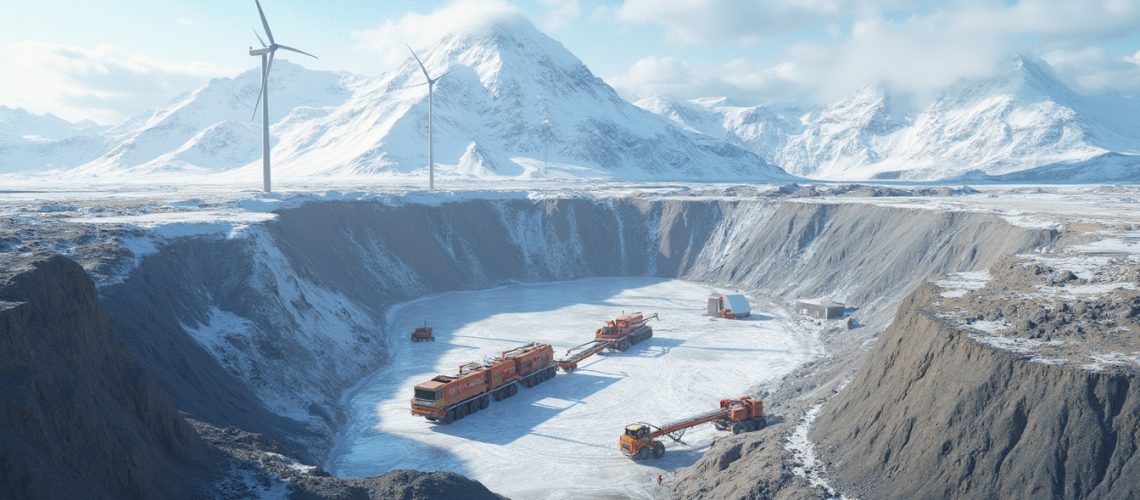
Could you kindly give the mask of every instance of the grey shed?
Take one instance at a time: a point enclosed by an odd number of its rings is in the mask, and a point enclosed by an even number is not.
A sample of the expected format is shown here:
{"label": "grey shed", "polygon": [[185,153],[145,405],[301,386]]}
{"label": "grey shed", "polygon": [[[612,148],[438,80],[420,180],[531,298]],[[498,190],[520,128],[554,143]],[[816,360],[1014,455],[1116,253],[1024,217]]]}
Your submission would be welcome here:
{"label": "grey shed", "polygon": [[845,310],[845,304],[826,299],[809,299],[797,301],[795,305],[795,312],[799,314],[819,319],[830,319],[842,317]]}

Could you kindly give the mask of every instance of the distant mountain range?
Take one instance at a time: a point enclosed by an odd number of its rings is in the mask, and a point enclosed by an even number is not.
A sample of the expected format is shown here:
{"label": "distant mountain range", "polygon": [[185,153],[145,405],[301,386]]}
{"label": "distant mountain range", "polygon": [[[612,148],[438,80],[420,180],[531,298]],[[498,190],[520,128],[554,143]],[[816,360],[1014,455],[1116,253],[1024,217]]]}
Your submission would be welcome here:
{"label": "distant mountain range", "polygon": [[843,180],[896,179],[916,180],[946,178],[1063,182],[1112,182],[1140,180],[1140,101],[1116,95],[1080,96],[1058,80],[1046,63],[1019,56],[1011,59],[1003,73],[990,79],[960,82],[940,92],[936,98],[922,109],[910,110],[883,86],[867,86],[836,102],[803,112],[785,108],[725,106],[718,98],[681,101],[653,98],[639,100],[637,105],[674,121],[678,125],[746,147],[792,174],[806,177]]}
{"label": "distant mountain range", "polygon": [[[422,54],[425,64],[435,75],[450,71],[436,86],[434,129],[436,169],[445,175],[464,177],[667,179],[678,180],[784,181],[794,179],[745,148],[679,127],[624,100],[571,53],[521,17],[485,27],[477,33],[445,38]],[[426,174],[427,94],[419,68],[410,60],[378,79],[312,70],[281,60],[275,63],[270,82],[274,177],[287,180],[349,176]],[[0,172],[38,172],[57,168],[67,175],[101,177],[187,174],[256,177],[260,164],[260,126],[250,118],[258,90],[260,71],[250,70],[232,79],[220,78],[149,113],[100,132],[52,141],[16,141],[0,146]]]}
{"label": "distant mountain range", "polygon": [[[421,55],[430,72],[446,75],[436,87],[434,118],[437,172],[457,178],[606,178],[632,180],[789,181],[797,176],[837,180],[962,178],[991,180],[1039,178],[1044,181],[1116,182],[1140,178],[1135,155],[1140,154],[1140,102],[1119,96],[1081,97],[1056,79],[1046,64],[1021,57],[1011,60],[1007,72],[992,79],[958,83],[921,110],[910,110],[881,85],[864,88],[835,103],[808,109],[786,106],[738,106],[721,97],[681,101],[652,96],[630,105],[564,47],[519,16],[466,35],[446,37]],[[108,128],[0,106],[0,173],[30,174],[57,172],[64,177],[103,180],[155,177],[164,181],[185,175],[200,179],[247,179],[256,184],[260,167],[260,121],[251,117],[261,74],[256,68],[233,78],[219,78],[152,111]],[[274,176],[283,181],[367,176],[425,176],[427,95],[418,66],[411,60],[377,78],[308,69],[281,59],[275,63],[270,81]]]}

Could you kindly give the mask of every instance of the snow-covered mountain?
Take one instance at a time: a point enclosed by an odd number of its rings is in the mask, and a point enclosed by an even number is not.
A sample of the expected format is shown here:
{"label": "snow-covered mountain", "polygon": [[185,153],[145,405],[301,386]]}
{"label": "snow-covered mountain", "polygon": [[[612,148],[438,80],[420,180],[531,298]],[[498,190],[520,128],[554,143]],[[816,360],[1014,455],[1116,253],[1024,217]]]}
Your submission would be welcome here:
{"label": "snow-covered mountain", "polygon": [[684,129],[724,140],[751,150],[770,163],[777,162],[776,154],[792,135],[798,134],[802,128],[798,117],[799,109],[789,107],[747,106],[733,105],[726,97],[705,98],[683,101],[671,100],[657,95],[634,102],[637,106],[670,119]]}
{"label": "snow-covered mountain", "polygon": [[1008,71],[994,78],[977,82],[962,82],[944,91],[916,117],[912,126],[902,131],[885,149],[884,161],[877,165],[872,165],[856,175],[865,176],[925,178],[976,170],[999,175],[1059,163],[1085,161],[1111,152],[1133,154],[1140,153],[1140,116],[1134,102],[1115,96],[1085,97],[1077,94],[1060,82],[1045,63],[1017,56],[1011,63]]}
{"label": "snow-covered mountain", "polygon": [[[113,148],[76,170],[82,174],[113,173],[128,170],[136,174],[158,171],[183,170],[225,170],[256,161],[260,158],[260,119],[255,121],[252,113],[260,85],[260,69],[251,69],[234,78],[218,78],[158,109],[120,124],[104,133],[114,144]],[[310,70],[284,60],[276,60],[270,78],[271,105],[269,111],[272,137],[277,138],[281,129],[328,113],[348,101],[354,87],[363,80],[349,74]]]}
{"label": "snow-covered mountain", "polygon": [[49,113],[40,115],[31,113],[21,108],[13,108],[0,105],[0,144],[10,144],[28,142],[43,142],[96,133],[106,128],[94,122],[87,120],[73,123]]}
{"label": "snow-covered mountain", "polygon": [[42,171],[76,166],[96,156],[108,146],[98,134],[106,128],[91,121],[70,122],[51,114],[38,115],[30,113],[23,109],[0,106],[0,173],[26,171]]}
{"label": "snow-covered mountain", "polygon": [[[465,176],[500,175],[530,177],[613,177],[627,179],[784,179],[788,176],[745,149],[680,128],[625,101],[558,42],[541,33],[527,20],[518,16],[471,33],[447,37],[421,55],[431,74],[448,74],[435,86],[434,117],[435,157],[441,171]],[[290,176],[317,167],[329,175],[381,172],[419,172],[427,163],[425,139],[428,101],[419,67],[410,58],[401,66],[356,92],[345,105],[299,129],[281,134],[277,150],[282,172]]]}
{"label": "snow-covered mountain", "polygon": [[[572,177],[665,180],[787,180],[792,178],[745,148],[679,127],[624,100],[563,46],[539,31],[521,15],[460,35],[449,36],[420,54],[430,73],[447,74],[435,87],[433,124],[437,172],[460,177],[503,177],[547,178]],[[279,59],[274,65],[270,82],[270,113],[275,178],[285,181],[382,174],[426,175],[427,92],[420,69],[410,57],[404,64],[377,79],[312,70]],[[0,150],[0,171],[64,169],[77,176],[111,178],[126,173],[132,175],[186,173],[257,179],[260,166],[260,121],[250,121],[261,73],[252,69],[234,78],[219,78],[148,113],[86,138],[85,144],[44,143],[36,150]]]}
{"label": "snow-covered mountain", "polygon": [[884,160],[890,135],[906,126],[906,112],[893,100],[884,86],[876,85],[863,88],[837,102],[814,111],[803,118],[804,130],[799,134],[792,136],[776,156],[776,164],[785,165],[799,175],[823,178],[842,178],[846,172],[859,170]]}
{"label": "snow-covered mountain", "polygon": [[[960,82],[948,88],[921,109],[910,110],[883,85],[865,87],[840,100],[807,113],[783,142],[741,142],[794,175],[827,179],[932,179],[966,174],[1013,179],[1005,174],[1042,168],[1034,176],[1057,182],[1068,176],[1075,181],[1089,182],[1092,171],[1106,174],[1105,182],[1139,174],[1134,157],[1140,153],[1140,102],[1117,95],[1081,96],[1060,82],[1045,63],[1020,56],[1010,59],[1004,71],[992,78]],[[683,104],[655,98],[639,102],[645,108],[711,136],[724,136],[723,128],[709,127],[709,115],[692,112],[695,100]],[[1078,166],[1090,171],[1084,174]]]}

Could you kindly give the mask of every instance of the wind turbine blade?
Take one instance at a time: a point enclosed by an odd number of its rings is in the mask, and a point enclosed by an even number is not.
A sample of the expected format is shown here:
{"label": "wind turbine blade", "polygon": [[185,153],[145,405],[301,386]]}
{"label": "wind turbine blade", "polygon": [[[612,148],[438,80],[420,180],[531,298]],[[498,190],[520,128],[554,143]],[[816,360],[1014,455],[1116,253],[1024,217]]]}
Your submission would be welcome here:
{"label": "wind turbine blade", "polygon": [[454,71],[459,68],[452,68],[436,77],[436,78],[431,80],[432,84],[439,80],[444,76]]}
{"label": "wind turbine blade", "polygon": [[274,38],[261,6],[259,0],[255,0],[264,29],[271,44],[275,43]]}
{"label": "wind turbine blade", "polygon": [[430,82],[432,81],[431,77],[427,74],[426,68],[422,62],[411,47],[408,45],[409,50],[419,65],[426,79]]}
{"label": "wind turbine blade", "polygon": [[260,89],[251,118],[251,121],[256,118],[257,112],[261,103],[262,97],[266,89],[267,79],[267,74],[263,73],[262,78]]}
{"label": "wind turbine blade", "polygon": [[267,82],[274,59],[275,51],[269,53],[264,79]]}
{"label": "wind turbine blade", "polygon": [[290,47],[278,44],[277,48],[295,52],[312,57],[316,59],[320,59],[318,57],[309,53]]}
{"label": "wind turbine blade", "polygon": [[251,28],[261,45],[262,48],[267,48],[267,46],[260,36],[256,30],[256,29]]}

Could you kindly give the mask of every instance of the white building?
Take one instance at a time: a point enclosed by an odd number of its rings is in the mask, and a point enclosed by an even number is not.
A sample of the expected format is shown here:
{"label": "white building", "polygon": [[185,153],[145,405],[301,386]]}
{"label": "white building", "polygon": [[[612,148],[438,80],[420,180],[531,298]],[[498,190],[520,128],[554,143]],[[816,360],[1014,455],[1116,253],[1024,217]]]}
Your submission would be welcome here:
{"label": "white building", "polygon": [[846,305],[832,300],[819,298],[821,299],[808,299],[797,301],[795,305],[795,312],[800,314],[819,319],[830,319],[843,317]]}

